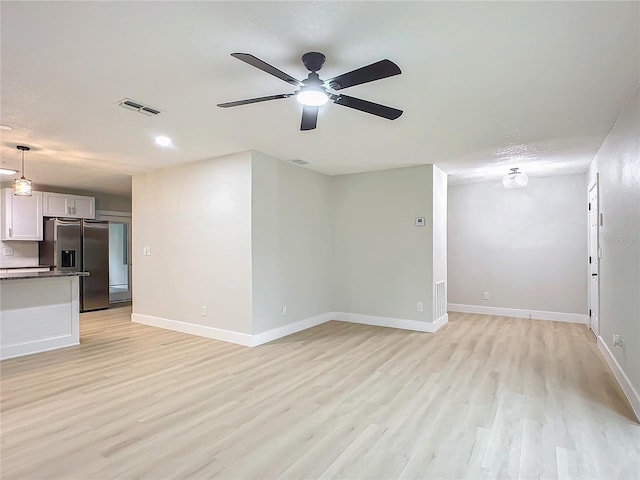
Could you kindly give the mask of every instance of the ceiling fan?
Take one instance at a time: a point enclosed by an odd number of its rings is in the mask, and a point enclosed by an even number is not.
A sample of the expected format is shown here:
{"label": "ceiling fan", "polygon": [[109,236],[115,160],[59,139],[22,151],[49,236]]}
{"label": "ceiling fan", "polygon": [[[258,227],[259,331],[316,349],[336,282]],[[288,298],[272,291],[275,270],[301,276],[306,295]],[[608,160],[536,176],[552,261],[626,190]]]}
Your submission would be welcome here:
{"label": "ceiling fan", "polygon": [[317,73],[321,68],[326,58],[324,54],[317,52],[307,52],[302,57],[302,62],[310,72],[307,79],[301,81],[248,53],[231,53],[236,58],[299,88],[293,93],[287,93],[218,104],[217,106],[225,108],[296,96],[297,100],[303,105],[303,111],[301,125],[301,130],[311,130],[316,128],[319,107],[325,104],[330,100],[337,104],[392,120],[401,116],[404,111],[346,95],[332,93],[329,89],[336,91],[400,74],[401,70],[396,64],[387,59],[360,68],[326,80],[320,79]]}

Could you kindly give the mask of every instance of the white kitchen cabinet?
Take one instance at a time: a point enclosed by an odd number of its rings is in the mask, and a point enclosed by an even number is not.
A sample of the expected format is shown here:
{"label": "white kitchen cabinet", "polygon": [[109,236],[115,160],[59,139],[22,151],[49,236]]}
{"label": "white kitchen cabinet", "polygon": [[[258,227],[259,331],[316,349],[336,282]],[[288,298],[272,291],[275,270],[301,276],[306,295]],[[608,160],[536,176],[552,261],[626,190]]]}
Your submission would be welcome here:
{"label": "white kitchen cabinet", "polygon": [[71,196],[70,201],[70,205],[72,208],[74,217],[80,218],[91,219],[95,218],[95,197],[77,196]]}
{"label": "white kitchen cabinet", "polygon": [[31,196],[15,196],[13,188],[3,188],[2,195],[3,204],[1,214],[1,240],[26,240],[39,241],[43,239],[43,213],[42,192],[37,192],[33,191]]}
{"label": "white kitchen cabinet", "polygon": [[65,194],[48,192],[43,192],[43,215],[46,217],[57,217],[80,218],[92,219],[95,218],[95,198],[91,197]]}
{"label": "white kitchen cabinet", "polygon": [[64,216],[68,213],[67,204],[67,195],[63,194],[44,192],[43,197],[43,216]]}

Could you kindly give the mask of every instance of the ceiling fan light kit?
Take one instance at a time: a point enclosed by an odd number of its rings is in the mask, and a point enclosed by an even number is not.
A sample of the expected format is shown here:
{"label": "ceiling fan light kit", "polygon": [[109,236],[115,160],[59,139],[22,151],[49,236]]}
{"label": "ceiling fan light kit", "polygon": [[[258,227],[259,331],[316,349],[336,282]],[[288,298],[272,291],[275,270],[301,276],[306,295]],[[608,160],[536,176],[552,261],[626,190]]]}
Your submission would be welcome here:
{"label": "ceiling fan light kit", "polygon": [[218,104],[218,107],[225,108],[296,96],[297,101],[303,105],[303,111],[301,125],[301,130],[311,130],[316,128],[319,107],[325,105],[330,100],[337,104],[391,120],[397,119],[404,111],[353,97],[330,92],[328,88],[335,91],[400,74],[401,70],[396,64],[386,59],[323,81],[316,72],[321,69],[326,57],[321,52],[307,52],[302,57],[302,62],[310,72],[306,80],[301,81],[248,53],[231,53],[232,56],[299,88],[293,93],[274,95]]}
{"label": "ceiling fan light kit", "polygon": [[502,181],[503,187],[509,189],[526,187],[528,183],[528,176],[522,172],[519,171],[519,168],[510,168],[511,172],[503,177]]}
{"label": "ceiling fan light kit", "polygon": [[329,100],[329,96],[324,89],[320,88],[305,88],[307,89],[302,89],[296,94],[296,98],[301,105],[310,106],[321,106],[326,104]]}
{"label": "ceiling fan light kit", "polygon": [[24,152],[30,150],[30,148],[19,144],[16,148],[22,152],[22,175],[20,179],[14,179],[14,195],[19,196],[32,196],[32,184],[31,180],[25,178],[24,173]]}

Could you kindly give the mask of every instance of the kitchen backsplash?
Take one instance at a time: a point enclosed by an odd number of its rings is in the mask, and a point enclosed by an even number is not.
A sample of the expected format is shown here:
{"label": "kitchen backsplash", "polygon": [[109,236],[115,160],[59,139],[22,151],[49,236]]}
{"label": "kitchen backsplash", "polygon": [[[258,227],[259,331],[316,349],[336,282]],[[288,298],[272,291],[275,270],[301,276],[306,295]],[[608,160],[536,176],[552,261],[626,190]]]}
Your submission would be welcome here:
{"label": "kitchen backsplash", "polygon": [[21,267],[26,267],[37,266],[39,263],[39,252],[38,247],[39,243],[35,241],[0,241],[0,268]]}

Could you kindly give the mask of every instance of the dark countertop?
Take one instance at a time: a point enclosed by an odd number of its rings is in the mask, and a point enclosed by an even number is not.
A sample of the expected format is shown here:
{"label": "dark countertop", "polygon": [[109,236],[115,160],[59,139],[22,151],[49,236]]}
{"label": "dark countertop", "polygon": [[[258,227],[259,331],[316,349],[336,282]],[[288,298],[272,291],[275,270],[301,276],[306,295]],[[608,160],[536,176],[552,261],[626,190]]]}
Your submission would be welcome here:
{"label": "dark countertop", "polygon": [[44,268],[50,268],[51,266],[52,265],[48,265],[42,264],[44,265],[39,265],[19,266],[0,266],[0,268],[9,270],[14,269],[23,269]]}
{"label": "dark countertop", "polygon": [[79,276],[89,276],[89,272],[69,272],[51,271],[46,272],[16,273],[0,273],[0,280],[10,280],[27,279],[50,278],[62,277]]}

